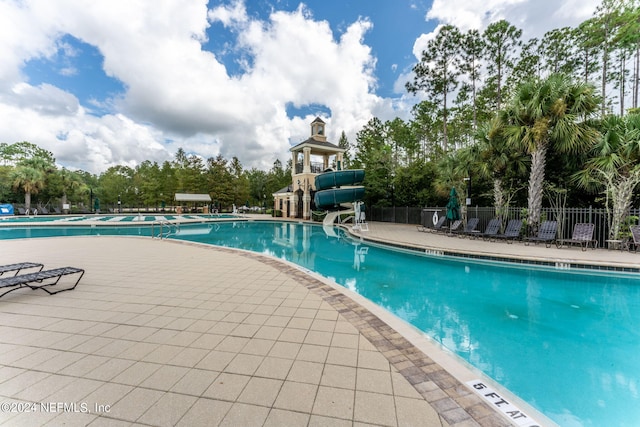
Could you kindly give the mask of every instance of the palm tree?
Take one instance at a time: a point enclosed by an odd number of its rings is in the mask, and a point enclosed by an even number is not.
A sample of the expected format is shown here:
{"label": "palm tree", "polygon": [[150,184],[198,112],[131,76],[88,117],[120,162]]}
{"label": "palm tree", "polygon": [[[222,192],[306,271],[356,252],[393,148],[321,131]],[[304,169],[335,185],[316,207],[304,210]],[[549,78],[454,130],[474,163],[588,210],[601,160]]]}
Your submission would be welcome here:
{"label": "palm tree", "polygon": [[[460,200],[464,201],[468,197],[467,190],[465,183],[465,178],[468,178],[468,170],[469,164],[463,150],[457,150],[447,154],[439,160],[436,166],[437,172],[437,177],[434,183],[436,191],[443,196],[449,194],[452,187],[455,188]],[[461,203],[460,212],[462,218],[466,218],[467,209],[466,208],[466,203]]]}
{"label": "palm tree", "polygon": [[640,112],[623,117],[607,116],[602,120],[600,126],[602,134],[591,151],[591,158],[587,161],[583,170],[574,175],[575,182],[580,186],[587,189],[599,189],[604,193],[609,222],[609,239],[617,239],[621,225],[630,211],[634,190],[640,183]]}
{"label": "palm tree", "polygon": [[526,171],[528,160],[521,150],[513,150],[500,132],[500,128],[496,123],[499,118],[495,117],[491,122],[481,125],[476,132],[477,143],[473,147],[473,157],[469,160],[472,162],[475,173],[482,177],[491,179],[493,184],[493,197],[496,216],[501,219],[506,212],[511,200],[515,194],[512,188],[505,188],[505,183],[511,178],[524,175]]}
{"label": "palm tree", "polygon": [[76,173],[70,171],[63,167],[58,173],[60,181],[62,188],[62,194],[61,203],[63,207],[67,205],[69,192],[72,194],[82,188],[83,184],[79,177]]}
{"label": "palm tree", "polygon": [[585,120],[597,110],[598,100],[593,85],[573,81],[569,76],[561,74],[553,74],[545,79],[535,78],[524,83],[518,87],[514,95],[506,107],[500,111],[497,123],[508,144],[518,149],[523,149],[532,157],[528,187],[528,225],[535,227],[539,224],[542,205],[543,187],[547,154],[550,148],[562,153],[575,153],[584,151],[594,144],[599,134],[597,130],[590,126]]}
{"label": "palm tree", "polygon": [[14,188],[23,190],[25,193],[25,208],[28,212],[30,208],[31,202],[31,195],[36,194],[43,188],[45,180],[45,175],[43,171],[37,168],[26,165],[20,165],[15,168],[12,173],[10,178]]}

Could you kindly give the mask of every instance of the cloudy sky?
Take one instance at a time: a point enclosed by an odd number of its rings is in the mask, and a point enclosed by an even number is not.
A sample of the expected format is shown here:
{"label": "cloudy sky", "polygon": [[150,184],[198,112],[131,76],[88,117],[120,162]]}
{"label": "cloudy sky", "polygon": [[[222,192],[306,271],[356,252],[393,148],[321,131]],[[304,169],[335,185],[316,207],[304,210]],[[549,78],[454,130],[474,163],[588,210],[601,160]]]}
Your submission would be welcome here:
{"label": "cloudy sky", "polygon": [[145,160],[161,162],[172,159],[178,148],[205,158],[221,154],[228,159],[236,155],[245,167],[270,168],[276,158],[287,161],[289,148],[310,136],[310,122],[318,115],[326,121],[329,140],[337,143],[342,130],[354,142],[356,133],[373,116],[386,120],[398,116],[407,119],[415,98],[403,89],[423,45],[439,24],[453,24],[464,30],[472,28],[484,29],[490,23],[504,18],[524,31],[523,38],[540,37],[549,29],[578,23],[591,16],[599,0],[309,0],[303,3],[287,0],[0,0],[0,142],[29,141],[53,152],[60,166],[99,173],[116,164],[134,166]]}

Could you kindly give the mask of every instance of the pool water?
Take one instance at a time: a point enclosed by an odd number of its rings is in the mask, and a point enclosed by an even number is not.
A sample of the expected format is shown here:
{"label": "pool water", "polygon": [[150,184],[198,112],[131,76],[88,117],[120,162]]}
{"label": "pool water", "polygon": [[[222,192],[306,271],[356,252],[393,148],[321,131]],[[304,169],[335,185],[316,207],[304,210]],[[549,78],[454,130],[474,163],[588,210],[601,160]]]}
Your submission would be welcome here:
{"label": "pool water", "polygon": [[[341,231],[336,231],[338,237],[328,236],[320,225],[272,222],[223,222],[182,226],[174,238],[253,251],[284,259],[316,272],[360,294],[415,326],[562,426],[637,426],[640,415],[640,276],[631,274],[579,272],[439,256],[430,256],[388,249],[349,238]],[[71,227],[67,228],[27,227],[0,230],[0,238],[43,237],[54,235],[109,234],[150,235],[150,226],[140,227]]]}

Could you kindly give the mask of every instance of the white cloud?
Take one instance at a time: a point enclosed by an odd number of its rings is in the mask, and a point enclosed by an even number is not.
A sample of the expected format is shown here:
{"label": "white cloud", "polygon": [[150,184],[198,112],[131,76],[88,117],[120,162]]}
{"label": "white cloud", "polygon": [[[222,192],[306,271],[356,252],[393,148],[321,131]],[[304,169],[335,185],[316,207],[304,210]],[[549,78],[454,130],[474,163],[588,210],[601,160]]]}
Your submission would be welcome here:
{"label": "white cloud", "polygon": [[[221,154],[228,158],[236,155],[246,167],[269,168],[275,159],[288,160],[290,146],[308,138],[314,114],[289,119],[286,106],[301,108],[316,104],[321,111],[328,111],[328,138],[336,143],[343,129],[353,143],[357,131],[374,115],[385,121],[399,115],[405,118],[416,98],[404,93],[404,82],[408,80],[407,70],[400,70],[396,86],[399,99],[377,97],[376,59],[363,40],[374,24],[364,17],[348,24],[317,20],[303,4],[291,12],[273,10],[269,16],[261,19],[248,14],[243,0],[207,9],[208,0],[129,1],[93,0],[89,8],[85,0],[0,0],[0,142],[30,141],[52,151],[62,165],[100,172],[115,164],[135,165],[145,159],[160,161],[171,158],[179,146],[204,158]],[[489,0],[483,3],[455,0],[435,0],[428,17],[463,28],[484,27],[491,21],[504,18],[525,29],[525,36],[540,35],[552,27],[579,22],[590,14],[597,0],[565,0],[560,6],[551,0]],[[49,59],[66,78],[83,77],[76,50],[63,40],[67,34],[95,47],[103,57],[103,72],[122,83],[125,90],[111,99],[80,100],[73,94],[49,82],[31,83],[23,73],[24,64],[33,59]],[[208,41],[218,42],[222,50],[214,53],[204,49]],[[413,50],[419,54],[419,46],[434,34],[420,35]],[[230,58],[244,65],[231,71],[224,63]],[[90,111],[111,111],[108,115],[97,117]]]}
{"label": "white cloud", "polygon": [[[426,20],[434,20],[440,23],[431,32],[422,34],[417,37],[413,47],[413,54],[418,62],[421,58],[422,52],[426,47],[429,41],[433,39],[443,25],[454,25],[464,32],[472,29],[476,29],[482,32],[492,23],[504,19],[516,27],[523,30],[522,40],[526,41],[532,38],[542,38],[547,31],[567,26],[575,26],[590,17],[601,0],[487,0],[480,2],[465,0],[434,0],[431,8],[426,15]],[[400,76],[396,83],[397,88],[409,77],[405,74]]]}
{"label": "white cloud", "polygon": [[[274,11],[264,22],[248,16],[242,0],[208,10],[206,0],[185,2],[181,0],[124,2],[94,1],[90,8],[81,0],[32,0],[25,3],[0,3],[0,28],[8,20],[14,21],[8,29],[0,29],[0,52],[7,53],[9,60],[0,65],[0,76],[11,76],[14,82],[12,90],[0,91],[0,108],[9,113],[0,117],[0,130],[14,117],[29,117],[31,122],[17,121],[31,130],[0,131],[0,141],[28,140],[51,150],[60,162],[98,172],[116,164],[134,164],[143,160],[161,160],[169,158],[178,147],[205,157],[221,154],[228,158],[235,155],[247,166],[269,168],[276,158],[287,161],[289,146],[309,137],[309,124],[314,116],[288,118],[285,106],[322,105],[329,109],[329,139],[336,142],[343,129],[353,141],[355,134],[376,112],[384,117],[393,114],[393,105],[375,95],[375,58],[362,39],[372,24],[364,18],[352,23],[342,33],[334,34],[328,22],[315,20],[303,5],[293,12]],[[51,57],[65,47],[59,40],[66,33],[96,47],[104,57],[103,67],[106,74],[122,82],[127,91],[111,100],[90,100],[91,105],[113,106],[115,114],[96,118],[86,113],[92,106],[80,106],[74,96],[50,85],[30,86],[19,73],[21,65],[33,57]],[[211,23],[222,24],[237,36],[237,45],[231,48],[247,59],[247,68],[239,75],[231,76],[222,61],[201,45],[216,33],[206,34]],[[28,35],[24,41],[14,34]]]}
{"label": "white cloud", "polygon": [[0,59],[0,93],[6,90],[10,90],[13,86],[23,80],[20,69],[23,63],[31,58],[51,56],[56,50],[54,39],[52,41],[50,28],[46,23],[40,22],[35,18],[28,7],[23,5],[19,2],[0,2]]}
{"label": "white cloud", "polygon": [[232,5],[226,6],[222,5],[214,8],[209,11],[208,16],[211,21],[220,21],[223,25],[228,26],[235,24],[247,22],[248,18],[246,12],[245,4],[240,0],[235,0]]}
{"label": "white cloud", "polygon": [[98,117],[87,115],[81,106],[73,115],[62,115],[44,114],[34,109],[0,103],[0,126],[3,140],[13,142],[26,140],[32,142],[53,153],[58,163],[66,167],[94,171],[102,171],[115,164],[134,166],[144,159],[161,162],[173,155],[158,141],[162,140],[162,135],[151,127],[140,124],[120,114]]}
{"label": "white cloud", "polygon": [[36,87],[30,85],[26,83],[18,83],[8,92],[0,96],[1,101],[8,102],[19,107],[32,110],[44,115],[59,115],[63,116],[75,114],[79,108],[79,103],[77,98],[71,94],[49,84],[44,83]]}
{"label": "white cloud", "polygon": [[[530,4],[535,2],[528,0],[486,0],[481,2],[477,2],[465,0],[434,0],[431,8],[427,14],[427,19],[434,19],[444,24],[452,24],[464,31],[471,29],[483,29],[490,23],[505,18],[508,13],[507,11],[515,5],[529,2]],[[546,0],[537,0],[534,7],[539,7],[540,3]],[[511,23],[517,25],[516,21]]]}
{"label": "white cloud", "polygon": [[413,49],[412,51],[415,58],[420,62],[422,55],[422,53],[426,48],[429,42],[434,39],[440,30],[444,26],[441,24],[434,28],[434,30],[428,33],[424,33],[419,36],[414,43]]}
{"label": "white cloud", "polygon": [[541,37],[549,30],[566,26],[574,26],[590,17],[601,0],[488,0],[481,2],[477,2],[465,0],[434,0],[432,7],[427,14],[426,18],[436,20],[443,24],[452,24],[464,31],[471,29],[483,30],[491,23],[504,19],[523,31],[523,39],[527,40],[533,37]]}

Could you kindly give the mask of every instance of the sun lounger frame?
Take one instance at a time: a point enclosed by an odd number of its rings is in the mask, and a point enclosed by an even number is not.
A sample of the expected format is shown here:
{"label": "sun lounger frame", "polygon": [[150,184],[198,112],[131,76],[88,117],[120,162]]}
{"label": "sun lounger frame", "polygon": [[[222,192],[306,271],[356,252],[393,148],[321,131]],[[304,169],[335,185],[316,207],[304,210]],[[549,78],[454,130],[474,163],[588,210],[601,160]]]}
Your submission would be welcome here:
{"label": "sun lounger frame", "polygon": [[[84,274],[84,270],[74,267],[63,267],[59,268],[14,276],[12,277],[0,278],[0,289],[11,288],[0,295],[1,297],[15,290],[27,287],[33,290],[42,289],[46,292],[51,295],[61,292],[75,289]],[[72,287],[52,291],[47,288],[57,285],[63,277],[73,274],[80,274]]]}
{"label": "sun lounger frame", "polygon": [[447,230],[446,229],[446,227],[443,226],[447,219],[446,216],[441,216],[433,227],[430,227],[422,225],[418,225],[417,227],[418,231],[425,232],[435,232]]}
{"label": "sun lounger frame", "polygon": [[593,223],[575,223],[571,239],[560,239],[556,240],[556,244],[557,248],[561,248],[564,245],[580,245],[583,252],[590,246],[595,250],[597,246],[597,240],[593,238],[594,228],[595,228]]}
{"label": "sun lounger frame", "polygon": [[454,220],[453,222],[449,224],[449,227],[443,227],[442,230],[446,232],[448,236],[452,236],[458,233],[458,231],[464,222],[461,220]]}
{"label": "sun lounger frame", "polygon": [[512,243],[512,241],[519,238],[522,227],[522,220],[518,219],[511,219],[508,223],[504,233],[502,234],[498,234],[494,236],[496,239],[502,239],[507,241],[507,243]]}
{"label": "sun lounger frame", "polygon": [[478,236],[483,238],[483,240],[487,240],[491,241],[493,239],[497,236],[501,226],[501,220],[498,218],[492,218],[487,225],[484,232],[480,233]]}
{"label": "sun lounger frame", "polygon": [[557,221],[543,221],[540,227],[536,236],[528,237],[525,242],[525,246],[532,242],[536,244],[539,242],[543,242],[547,248],[551,247],[552,243],[556,240],[557,226]]}
{"label": "sun lounger frame", "polygon": [[13,277],[11,276],[3,276],[7,273],[14,272],[13,276],[17,276],[21,271],[27,269],[38,268],[37,272],[43,270],[43,264],[39,263],[25,262],[17,263],[5,265],[0,266],[0,278],[7,277]]}
{"label": "sun lounger frame", "polygon": [[461,237],[470,236],[477,236],[479,233],[477,229],[477,227],[479,223],[479,218],[470,218],[468,219],[466,224],[463,229],[455,233],[457,234],[457,235]]}

